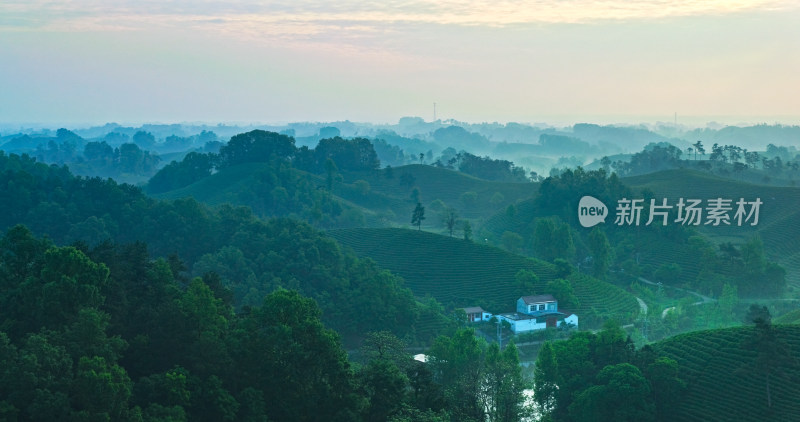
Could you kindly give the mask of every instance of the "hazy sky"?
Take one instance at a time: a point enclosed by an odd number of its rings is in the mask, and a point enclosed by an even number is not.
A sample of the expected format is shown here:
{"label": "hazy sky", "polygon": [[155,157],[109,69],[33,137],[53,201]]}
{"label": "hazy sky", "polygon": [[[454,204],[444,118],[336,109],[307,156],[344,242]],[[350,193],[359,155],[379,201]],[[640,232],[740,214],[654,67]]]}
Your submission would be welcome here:
{"label": "hazy sky", "polygon": [[92,0],[0,0],[0,122],[60,123],[216,122],[363,121],[393,123],[403,116],[433,117],[433,103],[437,102],[437,117],[469,121],[570,122],[671,121],[676,111],[680,123],[699,123],[711,120],[800,124],[800,5],[798,1],[721,0],[647,1],[613,0],[338,1]]}

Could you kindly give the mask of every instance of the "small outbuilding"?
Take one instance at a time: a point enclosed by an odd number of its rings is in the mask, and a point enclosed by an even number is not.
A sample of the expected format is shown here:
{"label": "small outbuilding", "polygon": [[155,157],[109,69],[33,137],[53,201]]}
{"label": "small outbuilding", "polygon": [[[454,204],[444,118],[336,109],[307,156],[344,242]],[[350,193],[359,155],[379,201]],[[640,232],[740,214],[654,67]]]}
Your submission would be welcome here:
{"label": "small outbuilding", "polygon": [[463,309],[467,316],[469,322],[475,322],[488,321],[492,317],[491,313],[487,312],[480,307],[468,307]]}

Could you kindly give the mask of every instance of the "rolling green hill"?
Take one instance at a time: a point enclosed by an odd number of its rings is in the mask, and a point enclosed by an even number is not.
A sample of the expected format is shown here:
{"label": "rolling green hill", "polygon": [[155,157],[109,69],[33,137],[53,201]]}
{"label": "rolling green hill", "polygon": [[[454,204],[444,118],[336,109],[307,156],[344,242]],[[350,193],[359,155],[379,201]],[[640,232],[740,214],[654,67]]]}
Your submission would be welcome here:
{"label": "rolling green hill", "polygon": [[[472,219],[489,216],[520,200],[535,195],[538,190],[538,184],[487,181],[453,170],[427,165],[416,164],[392,168],[393,177],[387,179],[386,170],[375,172],[347,172],[343,173],[345,182],[350,183],[360,179],[367,181],[372,191],[394,200],[391,205],[399,207],[403,204],[413,206],[410,196],[414,187],[418,188],[424,206],[437,199],[443,201],[446,205],[457,209],[460,216]],[[361,200],[357,197],[349,196],[344,191],[341,195],[367,208],[372,208],[368,198]],[[404,173],[413,177],[414,182],[411,186],[403,184],[401,178]],[[477,196],[471,201],[462,199],[462,194],[473,191]],[[401,216],[400,221],[404,223],[410,218],[410,211],[407,216]]]}
{"label": "rolling green hill", "polygon": [[[682,169],[662,171],[639,176],[625,178],[621,181],[638,193],[643,189],[649,189],[656,199],[667,198],[668,204],[675,205],[680,198],[704,200],[718,198],[731,199],[735,209],[735,202],[741,198],[750,202],[759,197],[763,203],[760,208],[759,223],[752,227],[748,223],[738,227],[735,222],[730,226],[694,226],[703,236],[715,243],[732,242],[736,245],[757,234],[762,239],[767,257],[787,269],[786,280],[789,285],[800,286],[800,242],[795,241],[800,237],[800,188],[766,186],[752,184],[693,170]],[[681,282],[695,279],[702,265],[702,256],[692,250],[664,238],[664,234],[650,230],[638,230],[636,234],[636,242],[639,248],[638,258],[642,264],[657,268],[663,264],[676,263],[681,267]],[[500,211],[487,220],[480,228],[496,243],[506,229],[529,237],[532,231],[532,222],[541,212],[533,198],[516,203],[517,214],[513,215]],[[608,204],[611,215],[605,225],[613,224],[614,204]]]}
{"label": "rolling green hill", "polygon": [[782,324],[796,324],[800,323],[800,308],[795,310],[791,311],[778,317],[773,320],[775,323]]}
{"label": "rolling green hill", "polygon": [[240,204],[239,192],[245,187],[254,182],[254,173],[269,168],[269,163],[247,163],[226,168],[183,188],[157,194],[151,194],[154,198],[163,199],[175,199],[189,197],[210,205],[219,205],[225,203]]}
{"label": "rolling green hill", "polygon": [[[386,171],[341,172],[341,178],[333,184],[333,197],[345,208],[358,210],[364,217],[364,224],[369,227],[401,226],[408,225],[415,203],[410,194],[415,187],[420,193],[419,198],[426,207],[438,198],[447,206],[455,208],[461,217],[472,219],[488,217],[523,198],[529,197],[535,193],[538,185],[533,183],[512,183],[485,181],[457,171],[426,165],[410,165],[392,169],[393,177],[387,178]],[[269,163],[245,163],[225,168],[188,186],[151,196],[161,199],[173,199],[191,197],[210,206],[226,203],[251,206],[258,214],[260,198],[252,192],[252,187],[262,183],[262,174],[272,170]],[[290,169],[294,177],[308,181],[311,185],[323,188],[326,184],[326,175],[316,175],[296,169]],[[435,210],[428,208],[426,226],[444,229]],[[414,183],[404,184],[400,178],[405,174],[411,177]],[[465,192],[474,192],[475,196],[461,197]],[[359,185],[356,181],[367,181],[367,186]]]}
{"label": "rolling green hill", "polygon": [[[755,375],[747,370],[756,358],[755,352],[745,350],[740,346],[743,340],[752,334],[753,327],[738,327],[726,329],[693,332],[676,336],[654,344],[654,348],[661,354],[675,359],[680,364],[680,377],[687,383],[688,389],[680,405],[677,421],[787,421],[800,419],[800,402],[796,401],[800,393],[800,366],[782,368],[783,377],[773,375],[771,383],[772,409],[767,407],[765,384],[763,376]],[[800,360],[800,325],[779,325],[774,327],[778,338],[789,345],[792,357]]]}
{"label": "rolling green hill", "polygon": [[[775,261],[787,269],[787,283],[800,286],[800,243],[796,241],[800,236],[800,188],[757,185],[716,176],[691,170],[670,170],[636,177],[626,178],[622,181],[635,189],[650,188],[657,198],[669,198],[669,203],[674,204],[680,198],[710,199],[719,197],[735,201],[743,197],[747,202],[759,197],[763,202],[760,208],[759,223],[755,226],[744,225],[740,227],[735,225],[714,227],[699,227],[700,231],[715,242],[741,242],[757,233],[764,243],[765,250],[769,258]],[[692,266],[690,262],[686,261],[687,267]]]}
{"label": "rolling green hill", "polygon": [[[381,266],[403,277],[406,285],[418,296],[430,295],[443,303],[459,307],[479,304],[492,313],[513,311],[516,299],[522,294],[515,285],[515,274],[521,269],[531,270],[540,277],[534,291],[525,294],[546,294],[546,283],[555,278],[555,268],[548,263],[509,253],[500,249],[426,232],[402,229],[342,229],[329,231],[330,235],[346,246],[350,247],[360,256],[372,258]],[[617,287],[582,275],[572,274],[570,278],[575,295],[582,305],[573,311],[581,317],[588,317],[593,314],[603,318],[616,318],[622,321],[630,321],[638,312],[639,308],[634,296]]]}

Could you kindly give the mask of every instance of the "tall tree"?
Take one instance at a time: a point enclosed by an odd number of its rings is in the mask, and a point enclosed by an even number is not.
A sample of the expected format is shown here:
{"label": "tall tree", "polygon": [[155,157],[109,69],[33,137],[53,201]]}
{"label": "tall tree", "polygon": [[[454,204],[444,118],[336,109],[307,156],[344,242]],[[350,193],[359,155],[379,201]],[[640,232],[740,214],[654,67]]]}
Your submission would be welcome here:
{"label": "tall tree", "polygon": [[340,137],[334,137],[320,140],[313,153],[318,168],[323,165],[326,159],[330,158],[336,161],[341,170],[374,170],[380,167],[380,162],[373,146],[369,140],[364,138],[344,139]]}
{"label": "tall tree", "polygon": [[520,420],[524,403],[523,391],[526,387],[523,379],[516,346],[512,341],[502,352],[497,343],[491,343],[487,349],[484,361],[485,370],[481,386],[481,401],[490,422],[516,422]]}
{"label": "tall tree", "polygon": [[509,252],[516,253],[523,242],[523,238],[518,234],[514,232],[509,231],[505,231],[502,235],[501,239],[504,246]]}
{"label": "tall tree", "polygon": [[597,376],[597,384],[588,388],[577,395],[569,408],[570,414],[575,420],[584,421],[621,422],[643,422],[656,420],[649,383],[638,368],[628,363],[619,364],[606,366]]}
{"label": "tall tree", "polygon": [[448,230],[451,238],[453,236],[453,232],[455,228],[456,224],[458,220],[458,215],[455,209],[451,208],[447,208],[445,211],[444,218],[443,218],[445,225]]}
{"label": "tall tree", "polygon": [[550,342],[546,342],[542,347],[537,358],[534,370],[534,401],[537,407],[539,414],[543,416],[547,415],[555,409],[559,384],[558,377],[558,369],[555,352]]}
{"label": "tall tree", "polygon": [[333,159],[327,158],[325,162],[326,182],[327,190],[332,193],[333,181],[334,183],[334,178],[338,170],[337,166]]}
{"label": "tall tree", "polygon": [[588,246],[592,254],[592,275],[597,278],[604,279],[609,266],[613,259],[613,250],[603,230],[596,226],[593,228],[588,237]]}
{"label": "tall tree", "polygon": [[424,211],[425,213],[425,208],[418,202],[412,214],[411,223],[418,226],[418,230],[421,230],[421,225],[423,220],[425,220]]}
{"label": "tall tree", "polygon": [[656,410],[656,419],[659,421],[669,421],[674,420],[677,408],[681,401],[681,397],[686,388],[686,383],[678,377],[679,369],[679,364],[674,360],[663,356],[657,358],[655,362],[647,366],[645,374],[650,382],[653,399]]}
{"label": "tall tree", "polygon": [[406,369],[411,363],[411,358],[405,351],[405,343],[391,332],[385,331],[375,331],[367,333],[361,347],[361,354],[367,362],[372,360],[379,359],[388,360],[393,362],[401,369]]}
{"label": "tall tree", "polygon": [[575,248],[569,226],[557,218],[541,218],[536,221],[534,236],[534,249],[537,256],[544,260],[552,262],[557,258],[561,258],[570,261],[575,253]]}
{"label": "tall tree", "polygon": [[533,271],[525,269],[520,269],[515,275],[515,280],[516,296],[525,296],[534,294],[537,285],[539,285],[539,278]]}
{"label": "tall tree", "polygon": [[435,376],[443,386],[448,403],[448,407],[453,410],[453,420],[481,421],[485,420],[485,413],[480,401],[480,385],[483,373],[483,361],[482,357],[486,344],[475,336],[474,330],[469,328],[462,328],[451,337],[439,336],[427,354]]}
{"label": "tall tree", "polygon": [[389,417],[398,411],[402,405],[405,391],[409,384],[408,378],[397,366],[392,360],[378,358],[370,361],[361,371],[361,380],[369,403],[365,412],[364,421],[369,422],[380,422],[387,421]]}
{"label": "tall tree", "polygon": [[702,156],[706,152],[704,148],[701,140],[699,140],[694,144],[693,145],[695,153],[695,161],[696,159],[696,154],[699,152]]}
{"label": "tall tree", "polygon": [[338,335],[333,331],[324,327],[320,319],[321,310],[312,299],[302,297],[295,291],[277,290],[266,297],[261,308],[253,310],[235,329],[232,340],[240,370],[236,375],[238,382],[255,387],[263,392],[265,402],[270,403],[267,409],[270,420],[319,421],[339,421],[354,420],[357,405],[355,401],[353,379],[346,352],[341,348]]}
{"label": "tall tree", "polygon": [[227,144],[221,147],[219,152],[220,162],[221,166],[230,166],[243,163],[252,162],[267,162],[273,157],[280,159],[287,159],[293,157],[296,151],[294,138],[276,133],[262,130],[253,130],[253,131],[233,136]]}
{"label": "tall tree", "polygon": [[580,302],[575,295],[571,284],[567,279],[561,278],[556,278],[547,283],[547,291],[553,295],[559,303],[559,308],[563,308],[571,310],[575,310],[580,306]]}
{"label": "tall tree", "polygon": [[764,382],[766,403],[768,408],[772,407],[771,379],[775,376],[786,377],[786,369],[797,366],[797,361],[792,355],[788,345],[777,337],[775,329],[771,323],[771,316],[766,306],[758,306],[753,304],[748,311],[748,318],[756,325],[751,335],[742,341],[741,347],[756,353],[755,360],[741,369],[752,373],[756,377],[763,377]]}

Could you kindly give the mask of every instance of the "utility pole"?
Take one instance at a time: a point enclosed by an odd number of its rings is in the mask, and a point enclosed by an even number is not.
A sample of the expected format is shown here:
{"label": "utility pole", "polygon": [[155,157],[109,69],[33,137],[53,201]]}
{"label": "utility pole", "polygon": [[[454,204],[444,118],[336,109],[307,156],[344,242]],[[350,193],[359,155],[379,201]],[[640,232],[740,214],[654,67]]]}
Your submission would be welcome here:
{"label": "utility pole", "polygon": [[500,319],[498,318],[496,318],[497,324],[497,337],[500,351],[501,349],[502,351],[502,345],[501,330],[500,326],[501,327]]}
{"label": "utility pole", "polygon": [[645,341],[647,341],[649,332],[648,321],[648,317],[645,313],[642,323],[642,336],[644,337]]}

